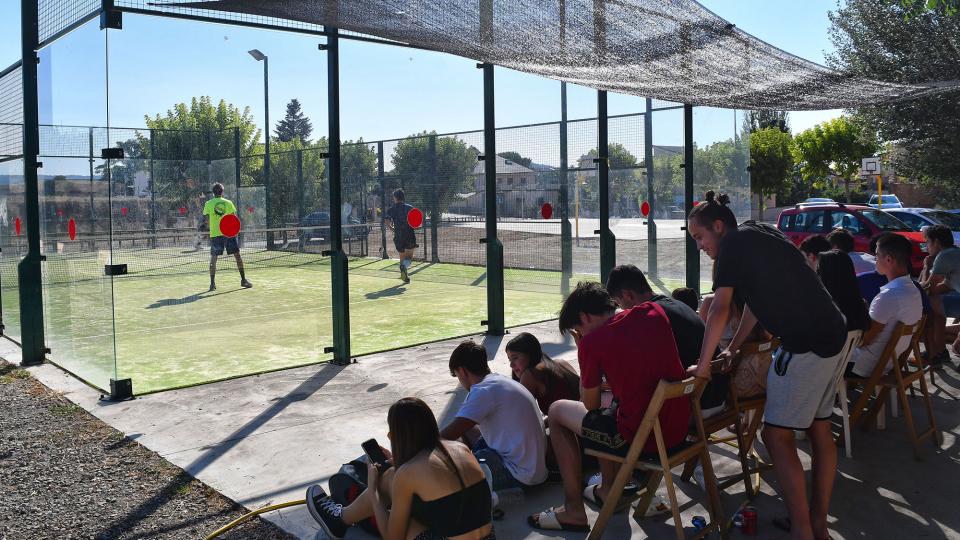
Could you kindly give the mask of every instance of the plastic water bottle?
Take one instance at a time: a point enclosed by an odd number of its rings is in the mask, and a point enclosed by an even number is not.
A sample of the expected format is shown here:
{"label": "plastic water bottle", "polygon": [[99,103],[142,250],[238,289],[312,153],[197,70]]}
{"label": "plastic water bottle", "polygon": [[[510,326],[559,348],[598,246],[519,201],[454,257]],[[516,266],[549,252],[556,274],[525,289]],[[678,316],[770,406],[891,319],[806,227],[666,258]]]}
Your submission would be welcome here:
{"label": "plastic water bottle", "polygon": [[496,509],[499,505],[499,496],[493,489],[493,485],[492,472],[489,466],[487,465],[486,460],[482,458],[478,460],[491,493],[491,509]]}

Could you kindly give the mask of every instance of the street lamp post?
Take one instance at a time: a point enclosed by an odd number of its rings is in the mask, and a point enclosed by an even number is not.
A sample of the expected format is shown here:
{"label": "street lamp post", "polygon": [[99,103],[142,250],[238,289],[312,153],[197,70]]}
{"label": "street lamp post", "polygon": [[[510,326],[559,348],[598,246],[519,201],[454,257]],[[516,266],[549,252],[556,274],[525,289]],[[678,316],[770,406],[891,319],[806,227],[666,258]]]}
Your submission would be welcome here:
{"label": "street lamp post", "polygon": [[274,237],[271,225],[271,216],[272,212],[271,203],[270,149],[269,95],[268,80],[268,57],[256,48],[248,52],[256,61],[263,61],[264,73],[265,128],[264,137],[265,144],[264,167],[265,195],[266,236],[267,250],[274,250]]}

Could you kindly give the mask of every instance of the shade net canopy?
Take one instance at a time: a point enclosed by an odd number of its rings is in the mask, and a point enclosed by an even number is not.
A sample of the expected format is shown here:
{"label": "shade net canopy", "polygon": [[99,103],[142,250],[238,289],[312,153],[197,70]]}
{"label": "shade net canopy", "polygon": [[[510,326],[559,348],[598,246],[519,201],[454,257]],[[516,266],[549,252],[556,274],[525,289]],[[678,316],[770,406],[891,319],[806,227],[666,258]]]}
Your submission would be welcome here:
{"label": "shade net canopy", "polygon": [[256,15],[318,24],[375,36],[434,51],[443,52],[596,89],[698,105],[747,109],[813,110],[847,108],[913,98],[954,89],[960,82],[907,85],[855,77],[791,55],[748,34],[691,0],[324,0],[216,0],[197,2],[157,2],[166,9],[204,9]]}

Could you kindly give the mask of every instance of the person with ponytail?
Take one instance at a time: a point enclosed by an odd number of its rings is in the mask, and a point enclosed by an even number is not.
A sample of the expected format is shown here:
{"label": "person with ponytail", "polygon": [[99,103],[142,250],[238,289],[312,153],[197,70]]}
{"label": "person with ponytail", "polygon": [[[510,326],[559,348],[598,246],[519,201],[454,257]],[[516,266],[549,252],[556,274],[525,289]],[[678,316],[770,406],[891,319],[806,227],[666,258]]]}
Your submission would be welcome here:
{"label": "person with ponytail", "polygon": [[371,464],[368,468],[368,488],[352,503],[345,507],[335,503],[318,484],[307,490],[307,508],[330,538],[342,539],[350,526],[373,516],[383,538],[389,540],[441,540],[495,540],[491,515],[491,492],[483,471],[470,449],[460,442],[442,440],[436,418],[428,405],[418,398],[408,397],[398,401],[389,408],[387,420],[391,450],[383,452],[393,464],[386,472]]}
{"label": "person with ponytail", "polygon": [[509,362],[513,380],[519,382],[533,395],[542,413],[546,415],[553,402],[560,400],[580,400],[580,378],[568,362],[561,360],[555,360],[543,353],[539,339],[527,332],[522,332],[508,342],[505,349]]}
{"label": "person with ponytail", "polygon": [[[697,244],[716,264],[713,287],[714,295],[706,319],[706,328],[699,361],[691,370],[699,377],[710,379],[710,364],[728,322],[734,295],[745,303],[738,329],[724,355],[734,354],[758,322],[781,342],[767,375],[767,396],[762,437],[771,455],[792,525],[790,539],[829,539],[826,519],[837,465],[837,455],[830,424],[841,357],[847,334],[844,317],[815,272],[806,262],[804,256],[778,229],[751,220],[738,225],[727,196],[708,191],[703,202],[692,209],[688,217],[688,232]],[[797,452],[795,434],[797,430],[807,431],[813,450],[813,474],[812,499],[808,502],[803,467]]]}

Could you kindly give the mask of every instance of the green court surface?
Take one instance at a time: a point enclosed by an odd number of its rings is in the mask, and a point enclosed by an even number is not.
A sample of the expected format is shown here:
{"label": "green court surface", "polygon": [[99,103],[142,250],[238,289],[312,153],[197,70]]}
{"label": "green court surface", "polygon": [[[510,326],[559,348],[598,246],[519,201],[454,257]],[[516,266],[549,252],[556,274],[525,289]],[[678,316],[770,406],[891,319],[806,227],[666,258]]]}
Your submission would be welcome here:
{"label": "green court surface", "polygon": [[[93,385],[108,390],[110,378],[132,378],[135,393],[139,394],[330,360],[323,348],[332,346],[331,284],[329,259],[303,253],[252,251],[244,254],[248,276],[255,288],[242,290],[232,257],[219,259],[217,279],[218,290],[207,293],[206,254],[157,249],[126,254],[115,249],[112,262],[128,262],[131,274],[111,278],[102,275],[107,254],[49,255],[45,270],[45,316],[49,359]],[[453,264],[414,263],[410,273],[412,282],[405,285],[398,279],[397,260],[351,259],[349,273],[351,347],[354,356],[485,331],[480,321],[486,319],[486,283],[484,267]],[[559,272],[505,269],[505,321],[508,327],[554,318],[562,302],[561,279]],[[655,281],[655,287],[666,291],[680,285],[679,280]],[[5,286],[2,292],[6,308],[15,290]],[[571,287],[580,279],[596,279],[596,275],[577,275],[571,281]]]}

